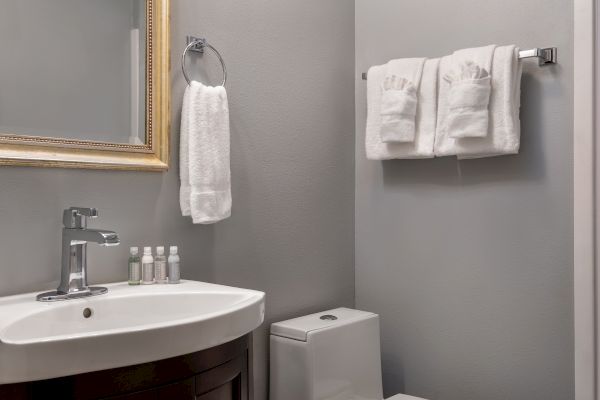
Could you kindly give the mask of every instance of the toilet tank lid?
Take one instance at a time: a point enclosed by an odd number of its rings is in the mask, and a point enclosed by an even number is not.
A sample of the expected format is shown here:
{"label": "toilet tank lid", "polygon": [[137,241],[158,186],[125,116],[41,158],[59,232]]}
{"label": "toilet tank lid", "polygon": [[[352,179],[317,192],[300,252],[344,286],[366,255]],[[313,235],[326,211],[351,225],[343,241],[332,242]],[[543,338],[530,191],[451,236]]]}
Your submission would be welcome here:
{"label": "toilet tank lid", "polygon": [[275,323],[271,324],[271,334],[274,335],[302,341],[307,341],[308,333],[312,331],[338,326],[378,316],[374,313],[346,308],[338,308]]}

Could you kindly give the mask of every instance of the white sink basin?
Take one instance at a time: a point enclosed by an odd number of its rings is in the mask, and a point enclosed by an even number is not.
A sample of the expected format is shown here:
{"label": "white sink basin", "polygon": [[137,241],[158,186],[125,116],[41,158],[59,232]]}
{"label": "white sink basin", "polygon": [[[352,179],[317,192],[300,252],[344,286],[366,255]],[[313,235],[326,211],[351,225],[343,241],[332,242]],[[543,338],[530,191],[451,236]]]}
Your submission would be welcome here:
{"label": "white sink basin", "polygon": [[264,293],[256,291],[192,281],[183,281],[176,285],[130,286],[126,283],[107,284],[108,294],[87,298],[50,303],[36,302],[34,293],[0,298],[0,384],[39,380],[148,362],[190,353],[223,344],[246,334],[258,327],[264,320]]}

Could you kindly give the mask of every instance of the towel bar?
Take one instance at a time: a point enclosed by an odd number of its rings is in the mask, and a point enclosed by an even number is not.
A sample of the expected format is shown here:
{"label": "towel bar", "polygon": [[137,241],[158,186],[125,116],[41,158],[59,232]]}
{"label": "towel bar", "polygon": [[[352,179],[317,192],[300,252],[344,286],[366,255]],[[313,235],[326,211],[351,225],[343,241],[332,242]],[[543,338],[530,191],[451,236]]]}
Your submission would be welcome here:
{"label": "towel bar", "polygon": [[[519,59],[530,58],[538,58],[540,67],[547,64],[557,64],[557,47],[551,47],[549,48],[536,48],[527,50],[523,50],[519,52]],[[362,80],[367,80],[367,73],[363,71],[362,76]]]}

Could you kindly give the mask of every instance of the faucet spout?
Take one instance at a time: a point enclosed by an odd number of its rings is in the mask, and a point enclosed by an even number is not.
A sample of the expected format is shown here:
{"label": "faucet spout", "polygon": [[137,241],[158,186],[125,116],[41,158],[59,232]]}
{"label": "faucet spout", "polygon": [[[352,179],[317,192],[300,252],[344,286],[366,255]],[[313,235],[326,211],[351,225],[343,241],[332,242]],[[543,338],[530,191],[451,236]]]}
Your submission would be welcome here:
{"label": "faucet spout", "polygon": [[76,229],[64,228],[63,235],[70,241],[71,245],[76,244],[81,244],[90,242],[98,244],[102,246],[114,246],[119,245],[120,241],[117,233],[109,230],[90,229]]}

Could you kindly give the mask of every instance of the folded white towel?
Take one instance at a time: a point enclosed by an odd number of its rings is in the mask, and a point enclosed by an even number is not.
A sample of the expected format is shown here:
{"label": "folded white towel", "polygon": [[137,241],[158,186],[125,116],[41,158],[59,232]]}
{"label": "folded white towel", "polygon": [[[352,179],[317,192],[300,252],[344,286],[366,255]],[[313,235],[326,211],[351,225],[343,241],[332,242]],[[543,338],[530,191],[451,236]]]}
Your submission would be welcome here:
{"label": "folded white towel", "polygon": [[193,80],[185,90],[182,112],[180,147],[180,176],[181,180],[180,197],[181,210],[183,215],[192,217],[193,223],[200,224],[207,224],[214,223],[229,217],[231,213],[230,156],[230,143],[229,116],[227,95],[224,87],[209,87]]}
{"label": "folded white towel", "polygon": [[400,142],[413,142],[415,137],[415,122],[417,107],[417,91],[411,82],[403,78],[399,78],[395,75],[385,77],[383,88],[381,106],[381,117],[382,121],[380,135],[382,141],[387,143]]}
{"label": "folded white towel", "polygon": [[[489,125],[487,137],[478,138],[461,138],[455,139],[450,137],[447,127],[447,120],[449,113],[449,107],[448,98],[450,85],[446,81],[440,80],[438,108],[438,120],[435,143],[435,152],[436,156],[456,155],[460,158],[475,158],[518,153],[520,145],[520,123],[519,119],[520,97],[520,87],[522,67],[518,59],[519,49],[513,45],[497,47],[494,52],[491,74],[491,91],[489,107]],[[440,63],[440,74],[449,68],[450,57],[443,57]]]}
{"label": "folded white towel", "polygon": [[382,142],[388,143],[403,142],[413,142],[415,138],[415,120],[416,116],[418,91],[421,80],[425,58],[406,58],[389,61],[386,66],[386,76],[384,80],[381,103],[381,125],[380,134]]}
{"label": "folded white towel", "polygon": [[491,73],[493,56],[496,45],[491,45],[483,47],[457,50],[451,57],[450,71],[441,71],[444,80],[450,84],[448,96],[448,106],[449,112],[447,120],[447,127],[450,137],[454,138],[475,137],[486,137],[488,132],[489,114],[488,107],[491,89]]}
{"label": "folded white towel", "polygon": [[413,143],[386,143],[382,141],[380,135],[382,119],[381,113],[382,87],[387,71],[387,65],[371,67],[368,72],[367,95],[368,111],[365,142],[367,158],[371,160],[404,159],[432,158],[436,125],[438,73],[439,59],[427,59],[424,64],[421,81],[418,92],[418,102],[416,114],[415,137]]}

